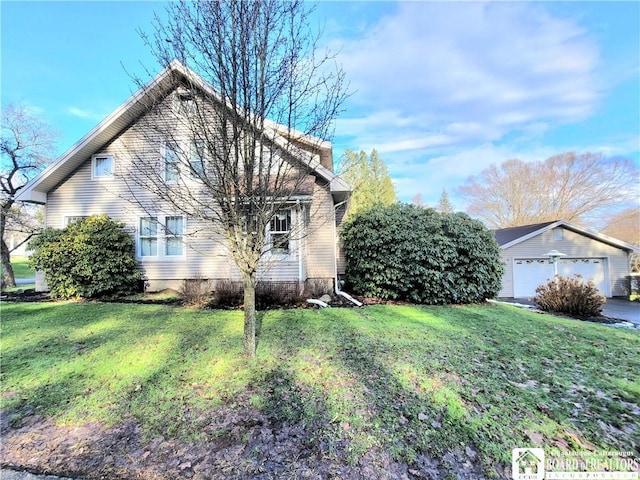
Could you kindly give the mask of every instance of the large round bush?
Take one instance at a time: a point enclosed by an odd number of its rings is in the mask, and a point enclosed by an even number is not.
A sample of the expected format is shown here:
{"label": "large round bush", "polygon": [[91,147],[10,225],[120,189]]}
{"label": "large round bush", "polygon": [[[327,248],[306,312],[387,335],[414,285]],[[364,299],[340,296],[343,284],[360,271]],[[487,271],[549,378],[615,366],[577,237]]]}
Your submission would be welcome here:
{"label": "large round bush", "polygon": [[61,230],[49,228],[29,244],[35,251],[30,260],[31,267],[43,271],[51,296],[61,298],[71,298],[75,297],[94,298],[110,295],[124,295],[132,293],[137,290],[141,275],[136,263],[134,241],[130,235],[124,231],[123,224],[116,222],[105,215],[86,217]]}
{"label": "large round bush", "polygon": [[354,292],[366,296],[387,299],[395,299],[427,304],[456,304],[480,302],[495,297],[500,289],[503,270],[499,248],[492,233],[480,222],[462,213],[439,213],[432,209],[425,209],[406,204],[395,204],[390,206],[375,207],[354,217],[344,226],[342,238],[346,264],[347,281]]}

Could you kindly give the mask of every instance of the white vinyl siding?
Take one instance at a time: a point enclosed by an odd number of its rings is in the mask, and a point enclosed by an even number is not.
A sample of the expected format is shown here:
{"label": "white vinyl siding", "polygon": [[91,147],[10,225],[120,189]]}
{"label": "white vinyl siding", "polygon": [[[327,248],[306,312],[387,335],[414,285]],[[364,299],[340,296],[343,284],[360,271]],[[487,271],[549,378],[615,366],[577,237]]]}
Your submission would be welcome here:
{"label": "white vinyl siding", "polygon": [[305,246],[304,256],[306,267],[306,274],[308,278],[319,278],[334,279],[336,274],[336,232],[334,210],[332,197],[326,186],[316,184],[314,188],[313,201],[310,207],[308,232],[304,242]]}
{"label": "white vinyl siding", "polygon": [[[60,184],[47,192],[46,225],[58,228],[65,225],[65,217],[82,217],[103,213],[125,224],[125,229],[136,241],[137,255],[140,248],[139,237],[140,219],[144,217],[160,217],[177,213],[171,205],[161,201],[151,192],[128,180],[127,172],[134,154],[145,155],[153,169],[161,169],[165,166],[159,163],[159,148],[165,140],[141,131],[142,123],[139,119],[106,144],[100,146],[100,156],[108,156],[115,159],[113,166],[117,174],[109,182],[93,181],[93,157],[90,152],[81,166],[61,180]],[[183,279],[197,278],[241,280],[223,237],[211,233],[211,226],[195,218],[182,217],[183,238],[164,239],[162,232],[158,232],[155,257],[140,258],[139,267],[150,282],[158,284],[164,281],[179,282]],[[289,255],[266,256],[258,271],[259,281],[291,281],[315,278],[334,279],[335,258],[333,200],[328,188],[320,179],[315,186],[311,204],[303,207],[309,209],[307,233],[300,238],[294,235]],[[297,223],[298,207],[294,205],[293,224]],[[151,254],[153,241],[149,240],[146,247]],[[188,131],[181,138],[189,138]],[[173,255],[181,249],[181,255]],[[159,176],[163,171],[156,171]],[[159,223],[166,221],[159,218]]]}

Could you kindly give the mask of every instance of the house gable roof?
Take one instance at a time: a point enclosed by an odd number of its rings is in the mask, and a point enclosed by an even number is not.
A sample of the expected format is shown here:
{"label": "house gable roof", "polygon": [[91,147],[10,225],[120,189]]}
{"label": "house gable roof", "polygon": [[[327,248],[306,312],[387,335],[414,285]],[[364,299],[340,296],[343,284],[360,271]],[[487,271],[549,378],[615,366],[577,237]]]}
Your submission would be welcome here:
{"label": "house gable roof", "polygon": [[[174,60],[168,66],[134,94],[32,180],[17,195],[16,200],[37,203],[46,203],[47,193],[59,184],[93,154],[97,152],[144,113],[149,106],[149,99],[168,94],[175,86],[175,75],[184,78],[221,103],[221,98],[212,86],[189,68]],[[265,124],[273,141],[277,144],[284,145],[290,139],[309,145],[320,151],[331,151],[331,143],[296,131],[271,121],[266,120]],[[299,160],[309,166],[311,170],[329,184],[331,192],[335,194],[344,195],[351,191],[351,187],[337,175],[322,165],[317,157],[307,152],[300,152],[303,154]]]}
{"label": "house gable roof", "polygon": [[566,229],[612,246],[634,253],[640,253],[640,248],[634,246],[628,243],[600,233],[588,230],[578,226],[562,220],[557,220],[548,222],[494,230],[494,234],[496,241],[502,250],[504,250],[536,236],[544,232],[559,227],[567,228]]}
{"label": "house gable roof", "polygon": [[555,222],[551,222],[547,222],[535,224],[520,226],[494,230],[495,239],[500,246],[503,246],[539,230]]}

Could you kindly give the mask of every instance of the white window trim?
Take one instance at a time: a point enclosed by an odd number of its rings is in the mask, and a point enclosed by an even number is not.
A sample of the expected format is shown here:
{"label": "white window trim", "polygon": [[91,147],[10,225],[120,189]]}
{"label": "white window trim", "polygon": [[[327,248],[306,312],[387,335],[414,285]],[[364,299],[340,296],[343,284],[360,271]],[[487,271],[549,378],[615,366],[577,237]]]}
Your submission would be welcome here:
{"label": "white window trim", "polygon": [[206,155],[200,155],[200,152],[198,150],[198,144],[201,144],[204,148],[205,144],[205,141],[192,138],[188,140],[188,156],[189,170],[185,178],[191,181],[199,181],[200,177],[196,174],[195,174],[190,170],[193,168],[194,158],[194,154],[201,165],[202,173],[206,173],[207,165],[207,159]]}
{"label": "white window trim", "polygon": [[[82,219],[87,218],[91,216],[90,214],[85,214],[83,215],[65,215],[62,220],[63,223],[62,228],[65,228],[71,224],[77,222],[78,219]],[[70,219],[75,219],[75,221],[70,223]]]}
{"label": "white window trim", "polygon": [[[112,180],[115,176],[115,159],[114,155],[106,153],[102,153],[100,154],[96,154],[92,155],[91,160],[91,180]],[[111,158],[111,175],[96,175],[96,161],[100,158]]]}
{"label": "white window trim", "polygon": [[[160,214],[152,213],[147,215],[139,215],[137,219],[135,239],[136,245],[136,257],[139,261],[144,262],[171,261],[182,261],[186,260],[187,245],[184,239],[186,235],[187,225],[187,219],[185,215],[179,214]],[[157,255],[153,256],[142,256],[141,251],[141,234],[140,223],[143,218],[156,218],[158,223],[158,231],[156,236],[157,240]],[[167,238],[172,236],[166,234],[166,219],[169,217],[182,217],[182,244],[183,246],[181,255],[166,255],[166,246]]]}
{"label": "white window trim", "polygon": [[[178,184],[183,177],[181,170],[180,159],[179,157],[180,153],[180,148],[178,144],[173,149],[170,141],[164,141],[161,146],[161,170],[162,179],[166,184],[173,185]],[[168,149],[172,151],[178,156],[177,167],[177,179],[167,179],[167,153]]]}
{"label": "white window trim", "polygon": [[273,249],[273,243],[271,239],[271,222],[270,220],[266,227],[266,236],[267,240],[266,242],[267,254],[270,258],[279,259],[292,259],[296,257],[297,247],[297,242],[293,237],[293,233],[295,230],[297,225],[298,215],[297,209],[290,207],[284,207],[278,210],[289,210],[291,215],[289,234],[289,247],[288,252],[277,251]]}
{"label": "white window trim", "polygon": [[563,241],[564,239],[564,229],[560,227],[557,227],[553,229],[554,240],[557,241]]}
{"label": "white window trim", "polygon": [[[162,142],[160,150],[161,162],[161,175],[163,182],[169,185],[196,183],[201,181],[200,177],[192,172],[191,168],[193,161],[194,152],[197,152],[197,140],[193,138],[176,140],[174,148],[172,148],[172,142],[166,140]],[[177,156],[177,179],[167,179],[167,150],[172,150]],[[202,165],[203,172],[206,172],[207,164],[208,160],[205,154],[200,160]]]}

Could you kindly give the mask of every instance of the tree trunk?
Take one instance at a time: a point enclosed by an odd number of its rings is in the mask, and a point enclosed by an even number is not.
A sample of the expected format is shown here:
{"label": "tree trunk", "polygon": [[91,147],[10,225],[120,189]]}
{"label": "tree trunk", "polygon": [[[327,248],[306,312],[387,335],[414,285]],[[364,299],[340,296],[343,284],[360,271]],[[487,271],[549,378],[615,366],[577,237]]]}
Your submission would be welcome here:
{"label": "tree trunk", "polygon": [[0,211],[0,251],[2,274],[1,284],[2,288],[15,286],[15,279],[13,269],[10,262],[10,252],[5,240],[6,213],[13,203],[12,200],[4,205],[1,213]]}
{"label": "tree trunk", "polygon": [[251,275],[243,275],[244,297],[244,351],[246,356],[250,358],[255,358],[256,354],[256,283],[255,274]]}
{"label": "tree trunk", "polygon": [[0,250],[2,273],[2,278],[1,282],[3,287],[15,287],[15,279],[13,270],[12,266],[10,262],[10,253],[8,248],[4,240],[2,240]]}

